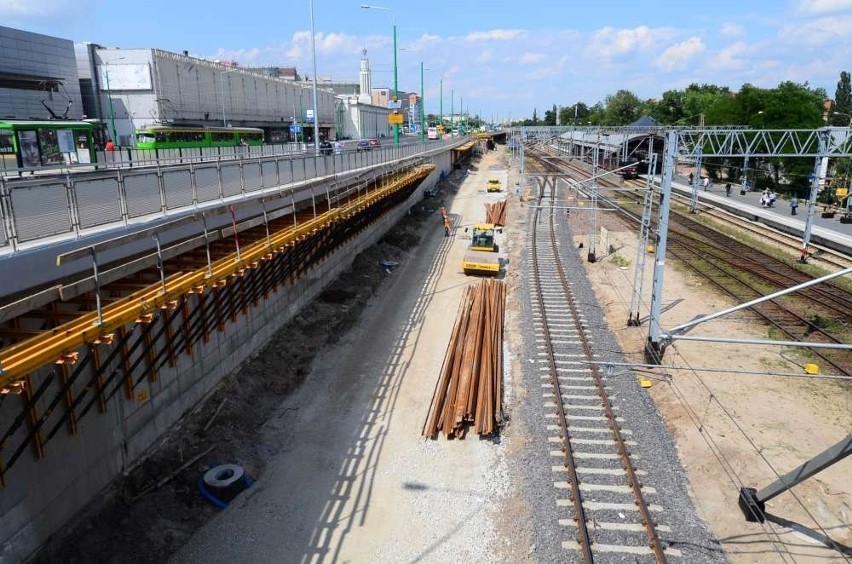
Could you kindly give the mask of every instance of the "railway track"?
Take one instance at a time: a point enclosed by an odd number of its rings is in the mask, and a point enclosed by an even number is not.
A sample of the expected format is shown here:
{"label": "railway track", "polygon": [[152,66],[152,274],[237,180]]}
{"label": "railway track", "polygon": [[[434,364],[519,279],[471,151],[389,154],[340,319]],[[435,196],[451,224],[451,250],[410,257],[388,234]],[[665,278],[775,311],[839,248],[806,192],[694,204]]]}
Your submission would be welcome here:
{"label": "railway track", "polygon": [[584,563],[601,562],[647,561],[666,562],[669,557],[681,557],[681,552],[661,540],[657,532],[671,532],[671,524],[659,523],[665,515],[664,509],[656,500],[656,489],[642,485],[643,470],[636,468],[637,459],[629,451],[635,443],[630,429],[625,428],[604,376],[596,365],[588,362],[595,359],[594,344],[579,303],[575,300],[560,255],[552,212],[543,212],[541,206],[535,212],[531,240],[531,253],[533,272],[532,307],[544,406],[549,418],[549,443],[561,446],[550,453],[562,463],[553,467],[562,526],[574,534],[561,545],[569,552],[571,561],[578,557]]}
{"label": "railway track", "polygon": [[[698,222],[688,214],[673,212],[670,217],[670,242],[669,253],[723,292],[741,303],[813,279],[810,275],[778,259],[760,251],[730,236]],[[795,298],[781,299],[751,307],[751,311],[790,340],[829,343],[841,343],[847,341],[821,326],[816,317],[823,316],[830,318],[833,325],[843,331],[843,324],[852,318],[852,296],[842,288],[830,283],[817,287],[813,287],[795,294]],[[811,348],[809,353],[823,365],[841,374],[852,374],[852,353]],[[589,173],[571,161],[548,158],[545,166],[552,167],[562,166],[572,174],[587,177]],[[624,207],[617,199],[600,195],[601,201],[613,206]]]}
{"label": "railway track", "polygon": [[[766,243],[773,243],[790,252],[791,256],[800,256],[802,241],[801,237],[782,232],[764,223],[751,221],[705,202],[699,202],[699,210],[702,217],[710,217],[723,223],[733,225],[738,229]],[[818,260],[817,264],[829,269],[838,270],[852,266],[852,258],[834,250],[810,242],[809,248],[811,259]],[[688,206],[691,201],[690,197],[673,191],[672,196],[674,200]],[[625,182],[625,185],[644,189],[645,185],[644,180],[631,180]],[[641,196],[637,202],[641,203]]]}
{"label": "railway track", "polygon": [[[765,293],[746,279],[753,271],[761,268],[759,264],[747,264],[743,261],[720,259],[712,255],[716,248],[711,245],[696,244],[685,238],[670,239],[669,253],[712,284],[721,292],[730,296],[737,301],[744,302],[758,298]],[[784,338],[795,341],[805,341],[840,344],[844,341],[819,327],[814,321],[801,315],[780,301],[770,300],[754,306],[749,309],[769,325],[780,331]],[[848,374],[852,368],[849,352],[814,349],[810,352],[823,366],[833,368],[838,374]]]}

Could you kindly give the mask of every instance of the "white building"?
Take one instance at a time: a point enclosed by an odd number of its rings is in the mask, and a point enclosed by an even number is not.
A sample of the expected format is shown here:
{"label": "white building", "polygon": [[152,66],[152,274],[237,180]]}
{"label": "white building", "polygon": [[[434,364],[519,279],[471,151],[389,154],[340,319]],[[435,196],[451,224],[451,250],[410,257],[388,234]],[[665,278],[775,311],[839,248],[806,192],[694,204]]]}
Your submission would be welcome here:
{"label": "white building", "polygon": [[[286,141],[294,137],[290,125],[303,125],[306,138],[312,138],[312,95],[310,83],[281,79],[202,59],[155,49],[94,48],[90,50],[92,56],[91,67],[95,73],[93,87],[99,97],[101,116],[110,132],[114,125],[120,146],[132,144],[134,131],[155,124],[206,126],[247,126],[264,128],[268,142]],[[327,137],[335,131],[335,104],[333,92],[319,87],[317,92],[318,120],[321,137]]]}

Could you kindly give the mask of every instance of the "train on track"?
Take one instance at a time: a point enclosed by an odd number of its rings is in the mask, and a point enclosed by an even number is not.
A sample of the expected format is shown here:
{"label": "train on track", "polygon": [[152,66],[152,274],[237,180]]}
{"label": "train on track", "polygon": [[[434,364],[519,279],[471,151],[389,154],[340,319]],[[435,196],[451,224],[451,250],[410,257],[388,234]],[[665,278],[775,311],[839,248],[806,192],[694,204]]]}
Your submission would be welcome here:
{"label": "train on track", "polygon": [[139,129],[135,133],[137,149],[170,149],[193,148],[251,146],[261,146],[264,142],[264,132],[261,128],[241,127],[195,127],[157,125]]}

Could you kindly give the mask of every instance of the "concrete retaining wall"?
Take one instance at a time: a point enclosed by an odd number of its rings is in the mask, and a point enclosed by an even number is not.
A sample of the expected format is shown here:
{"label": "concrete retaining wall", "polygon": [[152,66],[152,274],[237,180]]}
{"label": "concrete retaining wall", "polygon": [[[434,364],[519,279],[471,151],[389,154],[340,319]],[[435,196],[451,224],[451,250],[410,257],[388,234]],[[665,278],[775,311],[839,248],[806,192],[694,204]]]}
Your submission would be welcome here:
{"label": "concrete retaining wall", "polygon": [[[7,487],[0,492],[0,562],[19,562],[33,555],[44,542],[105,489],[115,477],[141,461],[152,446],[188,412],[209,394],[224,377],[238,369],[241,363],[267,343],[273,334],[349,267],[358,254],[379,240],[411,207],[422,199],[424,191],[435,187],[442,171],[450,173],[450,154],[435,157],[437,169],[426,178],[404,204],[393,210],[314,268],[295,284],[270,295],[220,332],[211,332],[208,343],[200,341],[194,346],[192,355],[180,354],[175,367],[160,369],[157,383],[147,381],[136,388],[137,400],[127,400],[122,391],[110,399],[106,413],[90,413],[79,422],[76,437],[62,430],[46,445],[46,458],[37,461],[29,447],[6,475]],[[7,429],[19,409],[10,402],[22,402],[22,397],[6,397],[7,409],[0,410],[0,429]],[[6,443],[17,446],[26,436],[28,427],[24,424]],[[64,411],[64,406],[58,405],[45,428],[49,429]],[[54,380],[44,398],[52,398],[58,386],[58,378]],[[72,390],[75,396],[89,382],[82,382]],[[40,413],[47,412],[47,400],[39,404]],[[44,380],[46,374],[39,374],[32,380],[37,383]],[[139,392],[147,392],[147,398],[138,402]],[[8,447],[2,454],[9,457]]]}

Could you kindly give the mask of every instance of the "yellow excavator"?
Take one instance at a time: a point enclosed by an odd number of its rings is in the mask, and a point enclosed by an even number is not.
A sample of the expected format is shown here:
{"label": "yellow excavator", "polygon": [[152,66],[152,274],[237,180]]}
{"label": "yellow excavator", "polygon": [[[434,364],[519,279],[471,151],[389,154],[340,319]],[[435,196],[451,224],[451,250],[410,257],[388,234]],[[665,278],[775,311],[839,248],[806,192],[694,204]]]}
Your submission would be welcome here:
{"label": "yellow excavator", "polygon": [[495,241],[495,233],[503,231],[495,228],[493,223],[476,224],[469,228],[465,228],[465,232],[471,231],[471,242],[464,256],[463,263],[463,270],[465,274],[479,274],[496,275],[500,272],[499,248]]}

